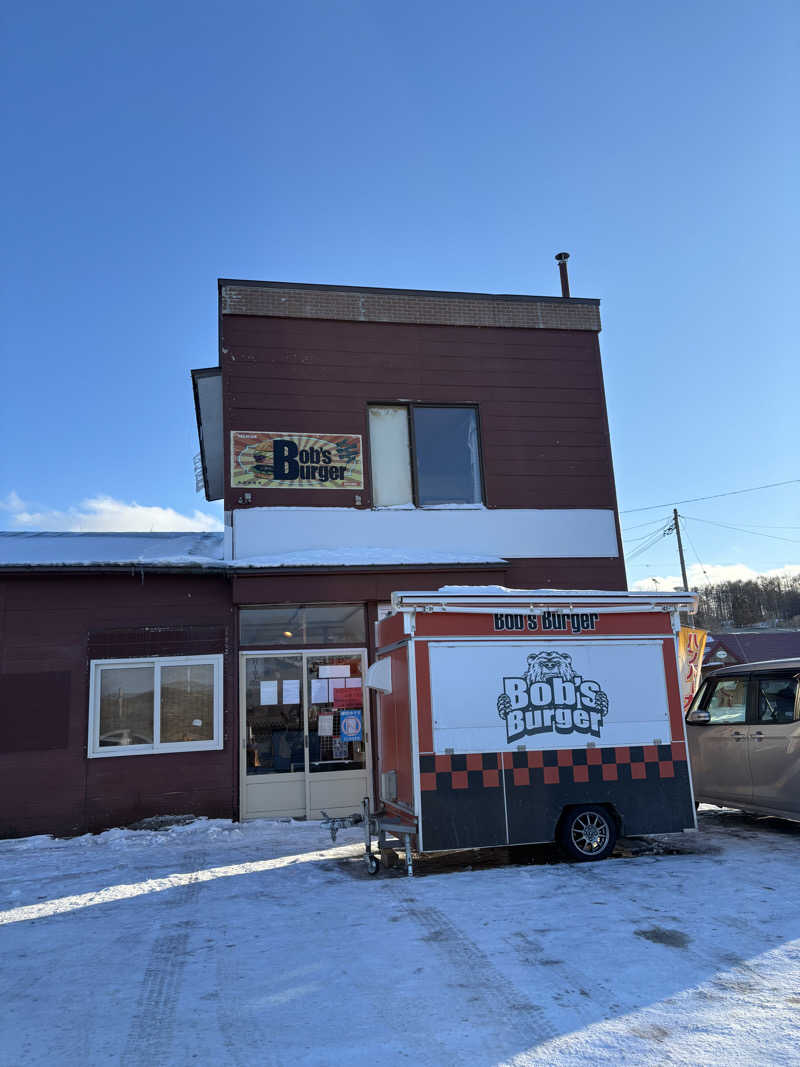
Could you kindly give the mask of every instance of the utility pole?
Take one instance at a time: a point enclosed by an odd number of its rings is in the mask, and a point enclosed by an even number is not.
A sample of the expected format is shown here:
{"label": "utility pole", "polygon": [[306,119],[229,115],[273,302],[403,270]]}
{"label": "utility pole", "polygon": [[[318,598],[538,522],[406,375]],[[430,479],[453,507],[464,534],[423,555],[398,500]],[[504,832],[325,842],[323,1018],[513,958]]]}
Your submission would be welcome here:
{"label": "utility pole", "polygon": [[673,509],[673,522],[676,535],[682,575],[683,586],[683,590],[688,592],[688,582],[683,549],[679,524],[679,518],[677,508]]}

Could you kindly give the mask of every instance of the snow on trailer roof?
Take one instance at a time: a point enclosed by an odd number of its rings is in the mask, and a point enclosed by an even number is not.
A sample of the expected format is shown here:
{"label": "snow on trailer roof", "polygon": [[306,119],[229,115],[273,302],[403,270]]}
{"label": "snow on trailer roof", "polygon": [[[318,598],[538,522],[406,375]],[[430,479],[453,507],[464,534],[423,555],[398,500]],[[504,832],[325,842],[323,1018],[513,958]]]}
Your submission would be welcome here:
{"label": "snow on trailer roof", "polygon": [[541,606],[570,608],[575,605],[612,608],[619,610],[678,610],[684,607],[693,612],[698,604],[697,594],[689,592],[654,594],[643,592],[569,589],[513,589],[500,586],[454,586],[442,586],[437,592],[419,591],[399,591],[392,594],[392,605],[395,610],[418,607],[438,607],[444,609],[451,605],[465,611],[471,607],[486,610],[497,604],[503,609],[511,607],[530,608]]}

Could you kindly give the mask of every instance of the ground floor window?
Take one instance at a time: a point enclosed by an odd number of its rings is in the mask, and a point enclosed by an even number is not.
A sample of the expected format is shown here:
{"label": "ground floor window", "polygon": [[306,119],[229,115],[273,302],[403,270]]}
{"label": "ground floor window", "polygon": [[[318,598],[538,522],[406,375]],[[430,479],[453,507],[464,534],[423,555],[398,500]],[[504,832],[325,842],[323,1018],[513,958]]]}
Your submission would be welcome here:
{"label": "ground floor window", "polygon": [[240,626],[240,643],[245,646],[302,645],[320,647],[332,644],[349,645],[361,645],[365,643],[366,633],[364,603],[352,604],[329,604],[313,605],[291,604],[268,607],[242,607],[239,614]]}
{"label": "ground floor window", "polygon": [[90,757],[172,752],[222,748],[222,655],[209,656],[136,659],[117,661],[92,661],[91,668],[90,715],[88,753]]}

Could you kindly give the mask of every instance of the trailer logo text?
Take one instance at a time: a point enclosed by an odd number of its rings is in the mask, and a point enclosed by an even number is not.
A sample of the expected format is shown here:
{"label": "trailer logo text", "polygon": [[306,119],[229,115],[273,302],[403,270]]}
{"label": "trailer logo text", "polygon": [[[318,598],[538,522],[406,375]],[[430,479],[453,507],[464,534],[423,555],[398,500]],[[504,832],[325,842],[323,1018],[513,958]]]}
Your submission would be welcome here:
{"label": "trailer logo text", "polygon": [[529,632],[544,631],[563,631],[576,634],[597,629],[599,613],[594,612],[568,613],[556,611],[543,611],[540,617],[535,614],[511,613],[494,613],[493,618],[495,632],[525,631]]}
{"label": "trailer logo text", "polygon": [[503,690],[497,700],[497,710],[507,727],[507,739],[510,744],[520,738],[554,731],[561,734],[575,732],[599,737],[609,707],[608,698],[597,681],[583,678],[576,673],[569,654],[554,650],[528,654],[526,671],[523,677],[504,677]]}

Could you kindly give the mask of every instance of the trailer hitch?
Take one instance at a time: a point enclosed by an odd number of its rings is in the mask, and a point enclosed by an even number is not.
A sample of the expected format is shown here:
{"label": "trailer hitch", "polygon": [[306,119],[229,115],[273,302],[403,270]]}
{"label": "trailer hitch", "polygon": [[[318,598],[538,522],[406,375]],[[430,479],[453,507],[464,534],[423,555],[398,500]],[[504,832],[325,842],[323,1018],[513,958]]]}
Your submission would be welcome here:
{"label": "trailer hitch", "polygon": [[387,819],[384,812],[371,812],[369,797],[364,797],[362,801],[362,812],[339,818],[331,817],[323,810],[322,824],[330,831],[332,842],[335,843],[338,831],[361,825],[364,829],[364,840],[365,848],[364,861],[368,873],[373,876],[379,871],[381,864],[379,857],[372,850],[372,838],[377,835],[379,849],[384,857],[396,854],[389,846],[386,836],[388,832],[401,840],[404,846],[406,871],[409,877],[413,877],[412,843],[413,829],[407,825],[398,823]]}
{"label": "trailer hitch", "polygon": [[336,843],[337,834],[340,830],[352,828],[353,826],[360,825],[363,821],[363,817],[361,813],[353,813],[349,816],[338,818],[328,816],[324,810],[321,810],[322,817],[322,825],[330,831],[332,843]]}

